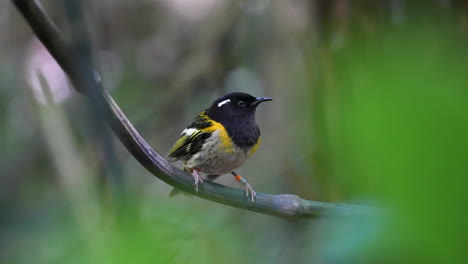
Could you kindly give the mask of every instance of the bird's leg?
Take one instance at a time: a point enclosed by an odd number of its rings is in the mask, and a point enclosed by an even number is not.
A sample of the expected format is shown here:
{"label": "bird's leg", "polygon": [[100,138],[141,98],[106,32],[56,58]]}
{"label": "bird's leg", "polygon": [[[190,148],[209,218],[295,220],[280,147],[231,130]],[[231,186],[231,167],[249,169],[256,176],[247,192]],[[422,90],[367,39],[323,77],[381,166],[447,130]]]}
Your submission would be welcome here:
{"label": "bird's leg", "polygon": [[184,170],[191,173],[193,177],[195,182],[194,181],[195,191],[198,192],[198,184],[203,182],[203,178],[199,175],[198,170],[194,168],[184,168]]}
{"label": "bird's leg", "polygon": [[237,172],[232,171],[231,174],[235,177],[236,181],[240,182],[244,187],[246,196],[250,196],[251,197],[251,201],[254,202],[256,196],[256,192],[255,192],[247,181],[241,176],[236,173]]}

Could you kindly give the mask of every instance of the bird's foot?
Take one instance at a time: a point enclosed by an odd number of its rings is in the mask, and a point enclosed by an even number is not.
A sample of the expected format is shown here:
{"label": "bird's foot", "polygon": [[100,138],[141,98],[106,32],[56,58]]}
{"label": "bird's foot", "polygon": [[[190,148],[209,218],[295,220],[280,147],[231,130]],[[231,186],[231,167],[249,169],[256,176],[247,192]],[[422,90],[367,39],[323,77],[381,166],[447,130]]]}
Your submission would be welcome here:
{"label": "bird's foot", "polygon": [[246,196],[250,196],[251,200],[251,202],[254,202],[255,201],[256,193],[250,185],[246,181],[246,184],[244,186],[245,190],[245,194]]}
{"label": "bird's foot", "polygon": [[203,182],[203,178],[199,175],[197,170],[195,169],[191,169],[193,178],[194,178],[194,182],[195,190],[198,194],[198,188],[199,184]]}
{"label": "bird's foot", "polygon": [[250,196],[252,204],[255,201],[256,193],[247,181],[241,176],[234,172],[231,172],[231,174],[235,177],[236,181],[240,182],[244,187],[245,193],[245,194],[247,197]]}

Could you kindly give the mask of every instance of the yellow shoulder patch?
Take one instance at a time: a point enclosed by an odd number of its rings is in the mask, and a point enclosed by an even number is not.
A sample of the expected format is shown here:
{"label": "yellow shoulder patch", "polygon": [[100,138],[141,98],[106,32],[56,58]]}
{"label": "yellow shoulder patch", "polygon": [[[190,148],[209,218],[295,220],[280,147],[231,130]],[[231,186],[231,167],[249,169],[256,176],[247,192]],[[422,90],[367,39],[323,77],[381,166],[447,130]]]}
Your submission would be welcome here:
{"label": "yellow shoulder patch", "polygon": [[200,130],[204,132],[208,132],[212,133],[218,130],[220,131],[219,135],[222,147],[223,147],[226,152],[231,153],[233,152],[233,144],[231,139],[229,136],[227,131],[224,126],[220,123],[215,121],[210,118],[204,113],[202,113],[203,117],[205,117],[210,123],[211,121],[211,125],[205,128],[201,129]]}
{"label": "yellow shoulder patch", "polygon": [[259,137],[257,141],[253,147],[252,147],[247,156],[249,157],[255,153],[258,149],[260,145],[261,141],[261,137]]}

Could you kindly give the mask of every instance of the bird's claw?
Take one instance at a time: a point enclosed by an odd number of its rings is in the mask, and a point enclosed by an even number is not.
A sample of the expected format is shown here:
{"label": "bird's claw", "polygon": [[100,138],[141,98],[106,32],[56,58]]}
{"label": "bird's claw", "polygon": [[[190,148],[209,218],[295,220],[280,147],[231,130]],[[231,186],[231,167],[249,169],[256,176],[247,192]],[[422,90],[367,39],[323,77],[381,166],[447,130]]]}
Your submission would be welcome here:
{"label": "bird's claw", "polygon": [[256,193],[250,185],[251,184],[246,183],[245,186],[245,195],[246,197],[250,196],[251,198],[251,202],[254,202],[255,201]]}
{"label": "bird's claw", "polygon": [[193,173],[194,181],[195,190],[198,194],[198,187],[200,183],[203,183],[203,181],[202,177],[199,176],[198,173]]}

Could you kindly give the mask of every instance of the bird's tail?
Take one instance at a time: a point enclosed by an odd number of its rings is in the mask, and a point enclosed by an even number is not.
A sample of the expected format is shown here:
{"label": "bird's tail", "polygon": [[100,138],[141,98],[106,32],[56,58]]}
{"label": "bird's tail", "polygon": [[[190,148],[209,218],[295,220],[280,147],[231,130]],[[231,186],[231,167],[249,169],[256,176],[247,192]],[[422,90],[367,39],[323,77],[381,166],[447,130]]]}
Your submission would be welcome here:
{"label": "bird's tail", "polygon": [[184,192],[176,188],[174,188],[170,191],[169,196],[171,198],[178,195],[183,194],[185,196],[190,197],[194,197],[191,194]]}
{"label": "bird's tail", "polygon": [[183,192],[178,189],[174,188],[170,191],[169,196],[171,198],[178,195],[182,193]]}

